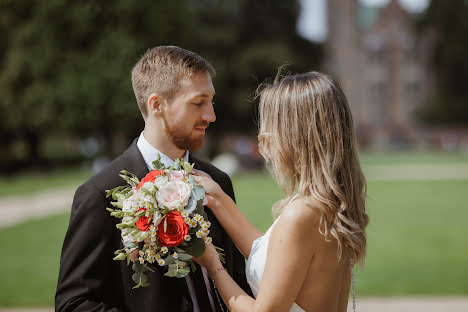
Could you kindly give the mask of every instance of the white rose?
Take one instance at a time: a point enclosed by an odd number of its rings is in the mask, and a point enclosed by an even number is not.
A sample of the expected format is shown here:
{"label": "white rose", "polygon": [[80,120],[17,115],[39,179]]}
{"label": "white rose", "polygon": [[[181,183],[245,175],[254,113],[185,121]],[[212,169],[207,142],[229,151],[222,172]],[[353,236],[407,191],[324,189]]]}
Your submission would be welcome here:
{"label": "white rose", "polygon": [[157,200],[160,207],[166,206],[168,209],[173,210],[177,209],[177,207],[181,206],[185,207],[191,195],[191,191],[187,184],[181,181],[171,181],[166,184],[162,186],[159,190],[156,195]]}
{"label": "white rose", "polygon": [[125,212],[133,212],[135,209],[137,205],[136,204],[137,200],[135,199],[138,198],[138,194],[134,194],[128,198],[123,200],[122,210]]}
{"label": "white rose", "polygon": [[154,185],[159,189],[168,182],[168,177],[166,176],[157,176],[154,182]]}
{"label": "white rose", "polygon": [[155,185],[151,182],[147,182],[145,183],[144,183],[142,187],[149,191],[149,192],[153,192],[155,189]]}
{"label": "white rose", "polygon": [[163,217],[163,215],[158,212],[160,211],[155,211],[153,214],[153,224],[157,227],[160,223]]}
{"label": "white rose", "polygon": [[177,170],[175,171],[170,171],[168,174],[169,180],[172,181],[183,181],[184,177],[184,172],[181,170]]}

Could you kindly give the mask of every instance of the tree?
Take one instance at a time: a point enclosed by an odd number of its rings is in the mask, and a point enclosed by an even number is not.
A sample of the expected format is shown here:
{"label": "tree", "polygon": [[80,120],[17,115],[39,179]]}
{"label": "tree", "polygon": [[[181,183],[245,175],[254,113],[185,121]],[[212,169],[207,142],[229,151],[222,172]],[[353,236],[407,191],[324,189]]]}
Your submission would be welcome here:
{"label": "tree", "polygon": [[29,147],[31,162],[40,159],[41,140],[54,133],[64,133],[73,137],[101,136],[106,144],[104,151],[112,156],[121,152],[122,147],[117,144],[115,138],[122,135],[127,143],[141,131],[143,122],[134,97],[130,79],[131,67],[147,49],[160,45],[177,45],[198,53],[214,64],[218,74],[214,81],[216,92],[216,111],[219,121],[214,124],[213,132],[220,134],[229,131],[249,133],[256,132],[255,118],[256,106],[252,100],[258,84],[275,75],[279,66],[290,63],[290,71],[304,71],[319,67],[321,56],[321,48],[298,36],[296,32],[296,23],[299,7],[296,1],[265,0],[261,1],[239,0],[233,1],[211,0],[146,1],[108,0],[101,1],[85,0],[81,1],[63,0],[37,1],[18,0],[1,2],[0,30],[7,35],[0,37],[0,62],[2,66],[0,73],[0,106],[5,112],[0,127],[0,136],[24,140]]}
{"label": "tree", "polygon": [[432,0],[428,8],[424,14],[420,26],[422,31],[433,31],[435,34],[435,45],[431,60],[435,76],[435,87],[430,101],[423,111],[423,117],[427,122],[448,124],[448,123],[468,126],[468,107],[465,100],[468,99],[468,88],[465,87],[468,80],[468,43],[465,36],[468,32],[468,5],[467,1],[461,0],[443,1],[445,0]]}

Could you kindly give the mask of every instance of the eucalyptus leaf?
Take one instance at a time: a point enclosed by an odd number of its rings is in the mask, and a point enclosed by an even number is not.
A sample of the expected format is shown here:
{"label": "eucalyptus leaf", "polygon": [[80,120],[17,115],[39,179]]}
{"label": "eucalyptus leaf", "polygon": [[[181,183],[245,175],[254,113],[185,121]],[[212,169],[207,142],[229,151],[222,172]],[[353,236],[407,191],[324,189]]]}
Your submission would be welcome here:
{"label": "eucalyptus leaf", "polygon": [[186,253],[180,253],[179,252],[178,257],[181,261],[186,261],[192,259],[192,256]]}
{"label": "eucalyptus leaf", "polygon": [[185,277],[185,275],[187,275],[190,271],[190,269],[188,268],[182,268],[184,269],[180,269],[178,270],[178,274],[183,275],[179,277]]}
{"label": "eucalyptus leaf", "polygon": [[173,270],[169,270],[166,274],[165,272],[164,276],[172,277],[175,277],[177,274],[177,270],[175,269],[171,269]]}
{"label": "eucalyptus leaf", "polygon": [[160,170],[165,167],[164,166],[161,162],[161,154],[160,156],[159,152],[156,160],[152,162],[153,167],[157,170]]}
{"label": "eucalyptus leaf", "polygon": [[197,206],[197,202],[193,199],[193,195],[191,198],[190,197],[185,208],[185,211],[190,214],[195,210]]}
{"label": "eucalyptus leaf", "polygon": [[133,248],[138,246],[134,243],[135,242],[130,241],[125,241],[123,244],[124,246],[128,248]]}
{"label": "eucalyptus leaf", "polygon": [[175,260],[173,256],[171,255],[173,254],[169,255],[164,259],[164,260],[167,266],[168,264],[169,266],[175,263]]}
{"label": "eucalyptus leaf", "polygon": [[197,201],[201,199],[203,199],[204,195],[205,194],[204,189],[202,185],[194,185],[193,189],[192,190],[192,195],[195,201]]}
{"label": "eucalyptus leaf", "polygon": [[194,257],[200,257],[204,252],[206,247],[205,246],[205,242],[200,238],[192,238],[192,239],[190,242],[191,251],[190,254]]}

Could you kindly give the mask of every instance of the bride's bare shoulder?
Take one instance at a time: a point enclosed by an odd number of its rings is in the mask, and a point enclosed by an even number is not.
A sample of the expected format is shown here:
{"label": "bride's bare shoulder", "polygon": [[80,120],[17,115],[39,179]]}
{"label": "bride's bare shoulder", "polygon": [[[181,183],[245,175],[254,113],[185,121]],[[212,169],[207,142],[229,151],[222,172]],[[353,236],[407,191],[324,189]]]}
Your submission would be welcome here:
{"label": "bride's bare shoulder", "polygon": [[290,203],[283,211],[278,222],[278,226],[282,231],[287,231],[295,234],[296,238],[295,239],[307,241],[309,242],[318,240],[316,242],[323,240],[323,238],[319,231],[321,215],[319,209],[308,204],[306,202],[303,198],[297,198]]}

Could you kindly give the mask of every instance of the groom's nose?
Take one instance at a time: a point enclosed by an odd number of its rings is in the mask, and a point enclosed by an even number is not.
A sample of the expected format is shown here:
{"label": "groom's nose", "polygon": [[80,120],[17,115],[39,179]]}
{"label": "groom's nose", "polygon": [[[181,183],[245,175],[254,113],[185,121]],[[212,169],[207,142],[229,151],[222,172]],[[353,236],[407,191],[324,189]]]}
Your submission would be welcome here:
{"label": "groom's nose", "polygon": [[206,104],[202,114],[202,119],[205,121],[210,122],[210,123],[215,121],[216,120],[216,116],[215,114],[213,105],[210,102],[207,106]]}

